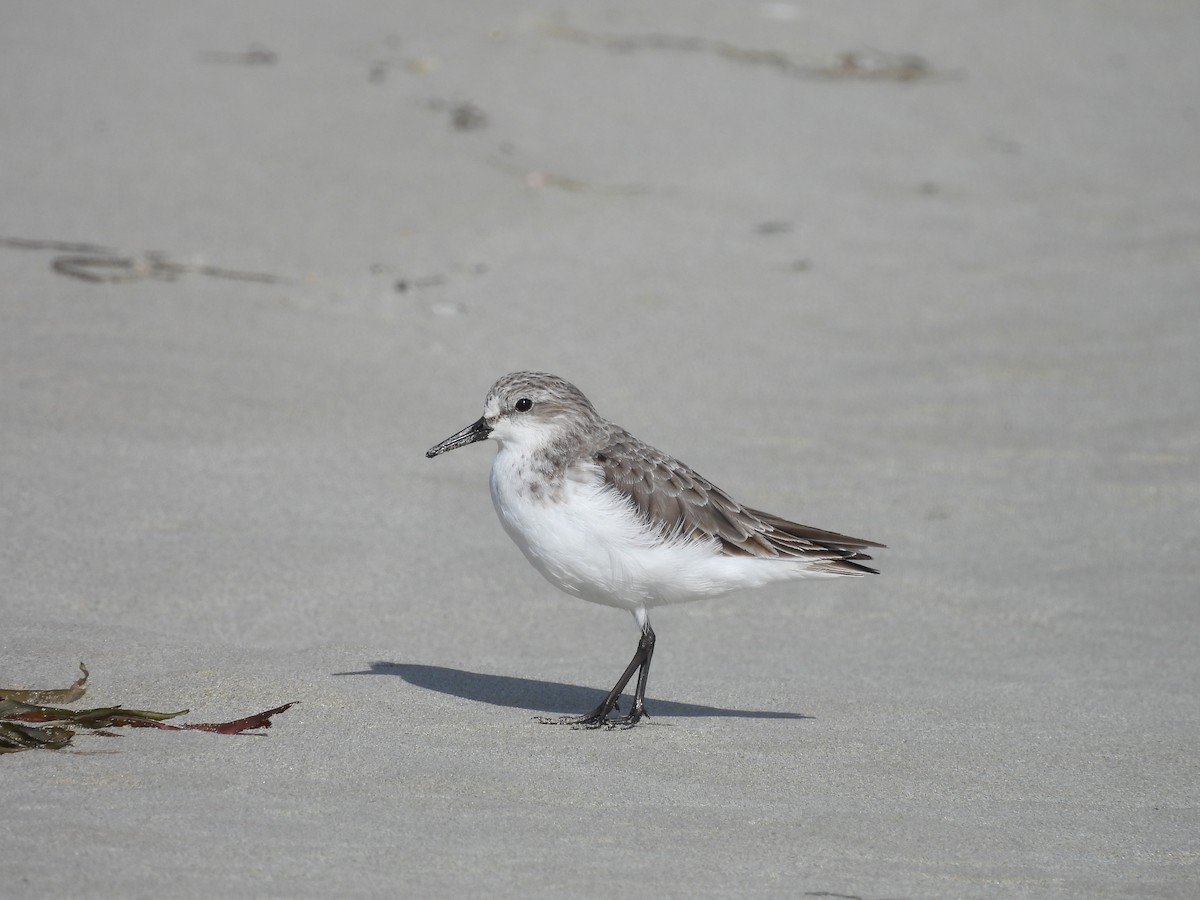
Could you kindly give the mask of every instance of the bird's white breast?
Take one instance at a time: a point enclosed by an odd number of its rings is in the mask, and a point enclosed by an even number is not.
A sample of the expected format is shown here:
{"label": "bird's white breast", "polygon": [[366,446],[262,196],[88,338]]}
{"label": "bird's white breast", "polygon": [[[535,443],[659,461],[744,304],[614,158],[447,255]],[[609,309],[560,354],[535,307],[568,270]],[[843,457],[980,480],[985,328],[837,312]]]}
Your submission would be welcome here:
{"label": "bird's white breast", "polygon": [[530,562],[551,583],[570,594],[597,603],[634,610],[721,594],[738,588],[753,587],[776,580],[812,575],[806,564],[794,561],[721,555],[716,540],[666,539],[643,521],[630,500],[606,485],[597,466],[576,467],[557,485],[546,484],[525,454],[502,445],[491,468],[490,486],[493,502],[502,525]]}

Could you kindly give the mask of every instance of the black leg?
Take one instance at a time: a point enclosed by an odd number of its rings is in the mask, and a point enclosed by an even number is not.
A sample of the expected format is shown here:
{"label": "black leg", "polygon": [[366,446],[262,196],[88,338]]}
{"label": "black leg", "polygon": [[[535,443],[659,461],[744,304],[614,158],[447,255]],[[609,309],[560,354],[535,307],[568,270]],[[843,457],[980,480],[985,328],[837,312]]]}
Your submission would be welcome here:
{"label": "black leg", "polygon": [[[644,700],[649,668],[655,644],[655,634],[647,621],[643,626],[638,646],[632,659],[611,691],[595,709],[582,716],[557,718],[540,717],[538,721],[547,724],[566,724],[582,728],[617,727],[631,727],[644,717],[649,717],[645,710]],[[608,716],[617,706],[619,698],[636,671],[638,675],[633,706],[629,714],[609,721]]]}
{"label": "black leg", "polygon": [[638,650],[643,656],[635,690],[633,705],[628,715],[606,722],[611,727],[634,727],[643,717],[650,718],[645,709],[644,702],[649,670],[655,646],[655,635],[648,622],[644,625],[642,636],[639,642]]}

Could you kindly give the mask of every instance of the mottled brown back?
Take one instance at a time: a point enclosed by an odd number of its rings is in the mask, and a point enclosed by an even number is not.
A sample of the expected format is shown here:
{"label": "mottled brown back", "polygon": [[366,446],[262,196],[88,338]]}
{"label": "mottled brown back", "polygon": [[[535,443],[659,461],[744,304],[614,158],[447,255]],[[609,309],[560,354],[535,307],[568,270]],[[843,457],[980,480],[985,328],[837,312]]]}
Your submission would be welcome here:
{"label": "mottled brown back", "polygon": [[774,515],[742,506],[720,489],[682,463],[611,424],[609,438],[593,458],[603,470],[608,485],[630,499],[638,511],[665,535],[674,534],[699,538],[716,538],[724,554],[812,561],[814,570],[846,575],[879,574],[876,570],[859,563],[872,558],[862,550],[885,545],[791,522]]}

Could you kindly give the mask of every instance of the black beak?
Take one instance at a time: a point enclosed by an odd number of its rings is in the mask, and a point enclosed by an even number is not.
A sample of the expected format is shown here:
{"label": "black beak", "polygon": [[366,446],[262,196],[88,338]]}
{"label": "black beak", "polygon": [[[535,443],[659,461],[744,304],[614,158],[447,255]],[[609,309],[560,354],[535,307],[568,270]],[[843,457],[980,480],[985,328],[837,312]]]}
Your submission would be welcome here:
{"label": "black beak", "polygon": [[483,417],[449,437],[426,451],[427,458],[433,458],[442,453],[479,441],[486,440],[492,431],[491,427],[487,425]]}

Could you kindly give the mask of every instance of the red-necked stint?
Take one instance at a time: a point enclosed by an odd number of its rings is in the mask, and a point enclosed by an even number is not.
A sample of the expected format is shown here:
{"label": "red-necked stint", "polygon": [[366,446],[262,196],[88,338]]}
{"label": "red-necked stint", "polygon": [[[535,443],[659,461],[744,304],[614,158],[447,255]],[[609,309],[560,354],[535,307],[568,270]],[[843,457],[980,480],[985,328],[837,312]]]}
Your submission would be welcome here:
{"label": "red-necked stint", "polygon": [[[582,392],[562,378],[545,373],[515,372],[500,378],[486,395],[483,417],[427,451],[427,457],[490,438],[500,444],[489,475],[491,498],[502,525],[533,566],[556,587],[584,600],[631,611],[642,631],[636,652],[615,686],[595,709],[581,716],[540,720],[586,727],[631,727],[646,715],[644,696],[656,638],[647,615],[652,607],[710,597],[779,580],[879,574],[862,563],[872,558],[863,551],[883,544],[798,524],[742,505],[680,461],[643,442],[600,416]],[[633,704],[627,715],[609,718],[635,671],[638,676]]]}

